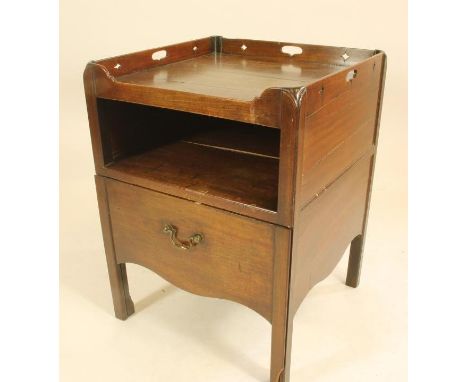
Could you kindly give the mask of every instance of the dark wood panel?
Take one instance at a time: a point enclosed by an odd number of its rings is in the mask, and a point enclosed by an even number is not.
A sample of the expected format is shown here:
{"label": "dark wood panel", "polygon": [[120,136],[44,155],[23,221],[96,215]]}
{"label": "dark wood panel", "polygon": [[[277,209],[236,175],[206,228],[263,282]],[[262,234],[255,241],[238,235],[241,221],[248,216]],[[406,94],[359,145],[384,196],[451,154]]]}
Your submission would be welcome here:
{"label": "dark wood panel", "polygon": [[[215,78],[221,73],[240,74],[242,73],[244,81],[252,77],[259,79],[274,80],[283,80],[298,81],[293,83],[293,87],[304,84],[341,70],[341,67],[336,67],[326,62],[300,61],[296,63],[288,58],[282,62],[269,60],[268,57],[262,56],[253,57],[235,54],[218,53],[217,58],[219,71],[212,71],[211,75]],[[206,71],[213,68],[213,54],[209,54],[196,59],[198,69]],[[242,86],[251,87],[253,84],[245,83],[241,83],[236,86]],[[194,61],[188,61],[185,63],[189,64]]]}
{"label": "dark wood panel", "polygon": [[118,319],[125,320],[135,312],[133,301],[130,296],[127,277],[126,268],[126,264],[118,264],[115,251],[112,227],[110,216],[108,196],[105,178],[99,176],[95,176],[96,189],[104,246],[108,270],[109,280],[110,282],[115,315]]}
{"label": "dark wood panel", "polygon": [[[381,76],[383,65],[384,53],[378,53],[363,61],[342,69],[338,72],[324,77],[318,81],[311,84],[306,88],[308,93],[307,102],[304,107],[307,116],[317,111],[343,93],[352,90],[356,91],[357,88],[368,87],[372,84],[379,87],[381,83]],[[355,76],[350,82],[348,80],[353,71]]]}
{"label": "dark wood panel", "polygon": [[[130,73],[160,66],[205,55],[214,51],[215,39],[212,37],[194,40],[172,45],[155,48],[100,60],[95,62],[106,68],[111,76],[116,77]],[[162,51],[166,50],[166,58],[159,60],[154,60],[152,56],[154,52]]]}
{"label": "dark wood panel", "polygon": [[[105,98],[176,109],[213,116],[279,127],[279,106],[280,88],[296,88],[306,86],[313,92],[321,90],[312,84],[319,82],[327,88],[326,93],[319,96],[320,103],[341,92],[342,84],[338,84],[346,75],[343,68],[353,68],[354,64],[373,56],[375,52],[371,50],[366,50],[250,40],[228,39],[216,36],[130,54],[89,63],[88,70],[93,72],[97,96]],[[283,45],[294,45],[303,48],[302,54],[291,56],[280,51]],[[151,55],[157,50],[167,50],[167,57],[159,61],[152,60]],[[307,115],[311,110],[313,106],[307,105]],[[337,72],[342,73],[337,79],[333,74]],[[316,99],[310,105],[317,105]],[[245,45],[247,49],[241,49]]]}
{"label": "dark wood panel", "polygon": [[[366,198],[366,207],[362,232],[362,234],[354,239],[351,245],[346,282],[347,285],[355,288],[359,285],[361,273],[361,269],[365,242],[366,241],[368,217],[370,206],[372,191],[373,179],[375,171],[376,153],[375,153],[371,160],[370,173]],[[377,109],[377,116],[375,122],[375,132],[374,143],[377,151],[380,121],[382,110],[382,106],[385,83],[386,67],[386,55],[382,52],[382,67],[380,75],[380,86]]]}
{"label": "dark wood panel", "polygon": [[372,82],[366,86],[352,86],[318,110],[306,117],[304,132],[301,193],[301,206],[313,198],[316,193],[329,184],[361,157],[364,153],[372,148],[375,132],[378,95],[379,87],[378,82]]}
{"label": "dark wood panel", "polygon": [[303,207],[319,194],[322,190],[329,186],[336,179],[362,157],[369,153],[374,153],[375,149],[372,144],[372,140],[374,135],[374,122],[369,127],[369,124],[364,125],[327,155],[327,157],[317,163],[307,171],[307,176],[303,177],[303,187],[300,206]]}
{"label": "dark wood panel", "polygon": [[297,310],[304,298],[312,287],[331,273],[343,255],[347,247],[355,237],[361,234],[365,215],[366,198],[370,173],[371,156],[367,155],[358,162],[301,211],[298,217],[293,254],[292,272],[294,276],[292,280],[292,295],[291,308],[293,312]]}
{"label": "dark wood panel", "polygon": [[189,199],[205,202],[210,205],[209,200],[223,199],[225,203],[247,205],[273,211],[277,210],[278,190],[278,179],[279,163],[277,159],[250,155],[191,144],[179,141],[156,148],[137,155],[125,158],[110,165],[103,171],[106,176],[113,177],[132,183]]}
{"label": "dark wood panel", "polygon": [[265,156],[279,159],[280,139],[280,130],[258,126],[253,127],[250,125],[243,126],[226,124],[220,128],[216,127],[195,132],[191,135],[187,136],[184,141],[216,148],[229,150],[255,155]]}
{"label": "dark wood panel", "polygon": [[266,89],[259,97],[249,101],[219,97],[212,95],[200,94],[172,89],[155,88],[126,83],[117,82],[111,77],[106,74],[105,69],[96,64],[88,64],[90,70],[94,70],[96,82],[96,96],[103,98],[136,103],[140,104],[184,111],[222,118],[279,128],[280,95],[281,89]]}
{"label": "dark wood panel", "polygon": [[276,382],[286,380],[289,374],[292,340],[293,316],[289,314],[289,300],[291,256],[292,231],[277,226],[275,238],[274,271],[273,288],[272,328],[271,349],[271,357],[270,380]]}
{"label": "dark wood panel", "polygon": [[217,53],[207,55],[163,66],[156,67],[115,78],[119,82],[154,88],[180,91],[245,101],[251,101],[260,96],[265,89],[275,87],[298,87],[305,86],[324,76],[339,71],[340,67],[332,66],[327,63],[312,63],[302,62],[292,63],[272,62],[241,55],[228,55]]}
{"label": "dark wood panel", "polygon": [[[358,49],[341,47],[334,47],[296,43],[284,42],[277,42],[243,39],[231,39],[223,38],[221,42],[222,44],[222,52],[227,53],[241,55],[245,57],[261,57],[262,59],[277,60],[290,63],[315,62],[325,63],[336,66],[348,66],[359,62],[366,59],[375,53],[371,50]],[[291,56],[281,51],[283,46],[293,46],[302,48],[302,53]],[[342,55],[347,52],[348,57],[346,61]],[[245,49],[241,48],[245,45]]]}
{"label": "dark wood panel", "polygon": [[[129,262],[139,264],[153,270],[170,282],[183,289],[201,295],[229,299],[243,304],[256,311],[267,319],[271,321],[272,305],[273,258],[275,238],[275,226],[221,211],[205,206],[111,180],[106,180],[116,257],[119,263]],[[185,239],[196,233],[203,234],[203,240],[196,246],[187,250],[178,249],[171,243],[170,237],[162,230],[167,223],[178,227],[178,238]]]}
{"label": "dark wood panel", "polygon": [[369,128],[374,131],[377,108],[378,90],[379,92],[378,84],[372,84],[375,86],[367,87],[353,88],[345,92],[314,113],[308,116],[306,120],[304,137],[305,141],[304,150],[304,165],[308,167],[312,166],[325,157],[338,145],[355,133],[361,128]]}
{"label": "dark wood panel", "polygon": [[172,142],[183,140],[215,147],[229,149],[249,153],[279,158],[280,130],[266,127],[179,111],[104,99],[98,99],[99,123],[106,154],[107,164],[130,155]]}
{"label": "dark wood panel", "polygon": [[193,134],[197,131],[209,129],[212,124],[211,118],[200,115],[141,105],[104,99],[97,99],[97,103],[99,118],[99,123],[106,160],[106,165],[131,155],[143,152],[152,148],[180,140],[189,135]]}

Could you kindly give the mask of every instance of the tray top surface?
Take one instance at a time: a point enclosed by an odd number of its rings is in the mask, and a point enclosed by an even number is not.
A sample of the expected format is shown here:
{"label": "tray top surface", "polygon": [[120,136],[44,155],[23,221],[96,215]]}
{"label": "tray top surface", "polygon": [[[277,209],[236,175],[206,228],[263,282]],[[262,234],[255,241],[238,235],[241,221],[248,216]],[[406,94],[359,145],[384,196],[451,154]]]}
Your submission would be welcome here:
{"label": "tray top surface", "polygon": [[323,77],[343,69],[343,66],[316,62],[298,61],[290,62],[264,59],[232,54],[212,53],[198,57],[147,69],[116,77],[115,81],[148,87],[165,89],[245,101],[250,101],[261,95],[264,90],[273,87],[281,87],[285,88],[306,86]]}

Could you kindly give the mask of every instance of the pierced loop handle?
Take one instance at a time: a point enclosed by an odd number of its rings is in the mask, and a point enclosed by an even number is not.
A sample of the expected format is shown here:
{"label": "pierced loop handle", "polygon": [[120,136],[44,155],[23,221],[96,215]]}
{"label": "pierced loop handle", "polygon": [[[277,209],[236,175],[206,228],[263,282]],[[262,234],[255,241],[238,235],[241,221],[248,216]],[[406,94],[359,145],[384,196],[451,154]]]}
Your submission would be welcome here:
{"label": "pierced loop handle", "polygon": [[177,228],[170,224],[166,224],[163,229],[163,232],[169,234],[172,244],[176,247],[180,249],[187,250],[199,244],[203,239],[203,235],[199,233],[196,233],[190,236],[188,240],[181,240],[177,238]]}

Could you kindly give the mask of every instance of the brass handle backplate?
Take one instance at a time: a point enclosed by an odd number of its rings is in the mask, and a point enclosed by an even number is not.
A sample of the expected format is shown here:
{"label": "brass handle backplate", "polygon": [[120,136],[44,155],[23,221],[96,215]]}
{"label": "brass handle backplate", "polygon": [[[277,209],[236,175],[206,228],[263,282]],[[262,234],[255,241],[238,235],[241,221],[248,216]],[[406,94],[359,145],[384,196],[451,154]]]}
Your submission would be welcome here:
{"label": "brass handle backplate", "polygon": [[188,240],[181,240],[177,238],[177,228],[170,224],[166,224],[163,229],[163,232],[169,234],[171,242],[176,247],[180,249],[187,250],[195,246],[200,243],[203,239],[203,235],[199,233],[196,233],[190,236]]}

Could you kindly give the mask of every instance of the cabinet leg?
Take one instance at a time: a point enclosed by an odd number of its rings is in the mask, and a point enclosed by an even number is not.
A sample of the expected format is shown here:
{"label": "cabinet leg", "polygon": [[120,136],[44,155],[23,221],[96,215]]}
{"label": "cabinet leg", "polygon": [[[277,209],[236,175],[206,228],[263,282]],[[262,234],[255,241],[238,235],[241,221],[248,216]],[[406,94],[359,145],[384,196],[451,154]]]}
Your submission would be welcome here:
{"label": "cabinet leg", "polygon": [[108,260],[108,269],[111,289],[114,307],[115,316],[119,319],[124,320],[134,313],[134,305],[129,293],[128,283],[126,269],[126,264],[111,264]]}
{"label": "cabinet leg", "polygon": [[362,264],[363,244],[363,235],[357,235],[353,240],[351,244],[349,257],[348,268],[347,272],[346,285],[355,288],[359,285],[361,269]]}
{"label": "cabinet leg", "polygon": [[292,331],[292,321],[282,325],[279,323],[273,323],[272,330],[271,366],[270,369],[270,382],[289,382],[291,357]]}
{"label": "cabinet leg", "polygon": [[134,305],[129,293],[126,268],[126,264],[117,264],[112,235],[110,217],[108,205],[106,185],[105,180],[99,176],[95,176],[95,180],[102,231],[107,263],[109,277],[114,307],[115,315],[118,319],[124,320],[134,313]]}
{"label": "cabinet leg", "polygon": [[277,227],[275,238],[275,247],[276,251],[274,255],[275,261],[274,272],[272,321],[271,360],[270,373],[270,382],[289,382],[291,354],[293,315],[290,310],[289,306],[290,292],[290,282],[291,234],[289,230]]}

